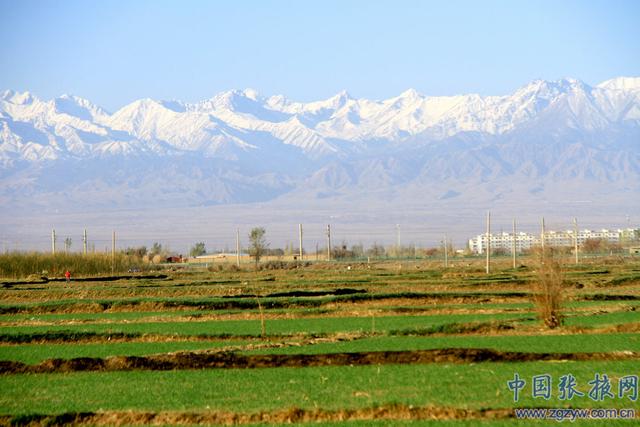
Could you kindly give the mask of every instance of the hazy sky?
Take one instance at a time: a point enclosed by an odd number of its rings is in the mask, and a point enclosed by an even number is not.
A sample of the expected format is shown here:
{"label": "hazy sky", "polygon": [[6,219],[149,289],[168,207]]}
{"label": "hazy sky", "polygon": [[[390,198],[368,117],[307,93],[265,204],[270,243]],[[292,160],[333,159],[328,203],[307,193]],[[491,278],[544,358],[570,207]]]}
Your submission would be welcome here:
{"label": "hazy sky", "polygon": [[69,92],[89,99],[113,111],[138,98],[201,100],[227,89],[251,87],[266,95],[283,94],[298,101],[322,100],[345,88],[354,96],[380,99],[395,96],[410,86],[427,95],[450,95],[462,93],[505,94],[533,79],[579,78],[591,84],[616,76],[640,76],[640,1],[555,0],[551,1],[346,1],[230,1],[28,1],[0,0],[0,89],[29,90],[46,99]]}

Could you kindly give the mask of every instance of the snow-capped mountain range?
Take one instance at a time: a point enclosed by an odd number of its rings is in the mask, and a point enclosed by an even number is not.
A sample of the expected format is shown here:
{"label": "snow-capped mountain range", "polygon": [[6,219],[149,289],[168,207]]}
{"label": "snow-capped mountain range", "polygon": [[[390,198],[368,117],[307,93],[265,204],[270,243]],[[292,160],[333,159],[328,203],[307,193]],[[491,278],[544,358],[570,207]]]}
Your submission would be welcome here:
{"label": "snow-capped mountain range", "polygon": [[262,97],[252,89],[223,92],[199,103],[142,99],[111,113],[85,99],[68,95],[46,101],[31,94],[6,91],[0,95],[0,200],[4,205],[47,208],[57,203],[80,207],[193,206],[290,198],[317,199],[370,197],[379,200],[425,197],[435,200],[483,200],[524,197],[564,197],[562,191],[583,192],[586,197],[600,191],[608,197],[640,198],[640,78],[614,78],[592,87],[580,80],[534,81],[506,96],[425,96],[412,89],[392,98],[379,101],[353,98],[345,91],[323,101],[300,103],[281,96]]}

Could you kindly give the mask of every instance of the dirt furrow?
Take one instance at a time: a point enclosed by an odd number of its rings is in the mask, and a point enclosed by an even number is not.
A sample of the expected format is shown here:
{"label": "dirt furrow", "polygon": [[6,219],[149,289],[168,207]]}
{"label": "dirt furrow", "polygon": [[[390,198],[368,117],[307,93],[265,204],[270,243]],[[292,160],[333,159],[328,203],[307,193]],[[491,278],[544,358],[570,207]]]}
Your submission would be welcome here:
{"label": "dirt furrow", "polygon": [[43,426],[90,425],[94,426],[115,425],[230,425],[265,423],[283,424],[309,422],[347,421],[364,420],[422,420],[427,419],[436,420],[475,419],[482,420],[513,418],[513,409],[483,409],[479,410],[445,407],[435,407],[431,406],[417,407],[398,404],[393,404],[367,408],[330,410],[293,408],[277,411],[266,411],[254,413],[238,413],[222,411],[192,412],[149,412],[121,411],[68,413],[56,415],[0,416],[0,424],[22,426]]}
{"label": "dirt furrow", "polygon": [[542,353],[506,352],[489,349],[466,349],[456,348],[431,350],[312,354],[273,354],[245,355],[234,352],[179,352],[167,354],[146,356],[117,356],[105,358],[93,358],[85,357],[69,359],[50,359],[34,365],[30,365],[14,361],[0,361],[0,374],[45,373],[62,373],[84,371],[170,370],[185,369],[204,369],[300,367],[336,366],[391,364],[463,363],[498,362],[568,361],[611,360],[627,360],[640,358],[639,352],[578,353]]}

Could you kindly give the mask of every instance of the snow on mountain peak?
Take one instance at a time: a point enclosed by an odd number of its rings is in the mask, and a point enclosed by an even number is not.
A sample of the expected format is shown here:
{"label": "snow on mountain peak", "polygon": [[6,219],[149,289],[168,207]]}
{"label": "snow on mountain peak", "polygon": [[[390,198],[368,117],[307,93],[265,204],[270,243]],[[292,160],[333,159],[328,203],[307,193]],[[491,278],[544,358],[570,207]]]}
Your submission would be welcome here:
{"label": "snow on mountain peak", "polygon": [[292,101],[291,101],[283,95],[275,95],[270,97],[265,101],[266,105],[272,109],[282,111],[288,106],[292,104]]}
{"label": "snow on mountain peak", "polygon": [[292,101],[281,95],[264,98],[254,89],[226,91],[193,105],[177,101],[158,101],[148,98],[134,101],[113,114],[108,113],[85,99],[66,94],[47,102],[40,101],[28,92],[23,93],[7,90],[1,93],[0,105],[1,119],[26,123],[33,128],[27,132],[24,128],[9,131],[15,134],[0,135],[0,144],[10,140],[37,141],[44,146],[50,141],[60,141],[62,152],[70,147],[86,150],[98,143],[136,141],[127,146],[135,149],[145,144],[167,144],[174,149],[211,154],[224,147],[229,152],[246,147],[281,143],[299,148],[306,155],[344,154],[353,150],[364,150],[367,144],[378,141],[408,144],[412,141],[434,141],[470,132],[497,136],[528,126],[547,126],[549,130],[570,124],[571,128],[585,131],[604,129],[612,123],[635,122],[640,119],[637,91],[640,87],[640,78],[621,77],[603,82],[594,89],[579,80],[568,78],[554,81],[536,80],[505,96],[468,95],[428,97],[411,88],[392,98],[379,101],[352,98],[345,89],[327,99],[308,103]]}
{"label": "snow on mountain peak", "polygon": [[176,100],[165,100],[160,102],[160,103],[163,107],[173,111],[176,112],[181,113],[186,111],[186,106],[183,102]]}
{"label": "snow on mountain peak", "polygon": [[100,107],[95,105],[88,100],[80,97],[68,94],[64,94],[59,97],[54,99],[52,102],[56,112],[65,114],[79,118],[83,120],[90,121],[100,116],[108,116],[108,113]]}
{"label": "snow on mountain peak", "polygon": [[588,91],[592,88],[591,87],[583,81],[578,79],[572,78],[565,78],[561,80],[561,81],[565,83],[565,85],[573,91]]}
{"label": "snow on mountain peak", "polygon": [[248,98],[252,100],[257,101],[260,97],[259,92],[251,88],[247,88],[243,91],[243,95]]}
{"label": "snow on mountain peak", "polygon": [[336,108],[339,108],[345,104],[348,101],[353,99],[347,90],[341,90],[341,91],[326,101],[331,104]]}
{"label": "snow on mountain peak", "polygon": [[516,93],[531,93],[538,96],[551,97],[556,96],[562,93],[567,93],[574,90],[584,90],[588,89],[588,86],[579,80],[571,78],[565,78],[554,81],[550,81],[539,79],[535,80],[519,89]]}
{"label": "snow on mountain peak", "polygon": [[15,94],[16,93],[12,90],[6,90],[2,92],[1,98],[4,100],[8,100],[12,98]]}
{"label": "snow on mountain peak", "polygon": [[335,95],[325,100],[312,102],[305,104],[295,103],[291,105],[297,108],[295,109],[314,114],[323,111],[335,111],[345,106],[348,102],[354,100],[346,90],[343,90]]}
{"label": "snow on mountain peak", "polygon": [[252,104],[259,104],[261,99],[257,91],[250,89],[241,90],[235,89],[220,93],[209,99],[196,104],[195,107],[196,109],[209,111],[222,110],[236,111],[237,109],[244,110],[247,105]]}
{"label": "snow on mountain peak", "polygon": [[416,90],[412,88],[409,89],[401,93],[399,97],[404,98],[409,98],[413,99],[418,98],[423,98],[423,96]]}
{"label": "snow on mountain peak", "polygon": [[598,88],[613,90],[617,90],[634,91],[640,89],[640,77],[619,77],[604,81],[597,85]]}
{"label": "snow on mountain peak", "polygon": [[11,90],[7,90],[2,94],[2,99],[8,102],[19,105],[27,105],[32,103],[38,99],[33,96],[30,92],[26,91],[22,93],[15,91]]}

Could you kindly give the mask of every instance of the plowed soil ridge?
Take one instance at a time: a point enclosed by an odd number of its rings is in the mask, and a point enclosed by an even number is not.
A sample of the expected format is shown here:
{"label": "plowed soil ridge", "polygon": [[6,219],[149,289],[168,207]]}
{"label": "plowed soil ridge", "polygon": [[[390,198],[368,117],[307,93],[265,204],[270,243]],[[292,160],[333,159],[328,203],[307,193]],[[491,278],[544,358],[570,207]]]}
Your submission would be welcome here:
{"label": "plowed soil ridge", "polygon": [[[72,282],[99,282],[123,280],[141,280],[145,279],[162,280],[167,279],[169,276],[165,274],[156,274],[152,275],[129,275],[84,277],[74,278]],[[0,282],[0,286],[7,288],[17,285],[34,284],[44,284],[52,282],[66,282],[66,278],[51,278],[43,277],[42,279],[38,280],[8,281]]]}
{"label": "plowed soil ridge", "polygon": [[221,411],[193,412],[141,412],[131,411],[83,412],[67,413],[56,415],[32,415],[11,417],[7,416],[0,417],[0,424],[22,426],[51,426],[84,425],[100,426],[109,425],[228,425],[266,423],[287,424],[291,423],[368,420],[421,420],[425,419],[442,420],[467,419],[500,419],[513,418],[513,409],[502,408],[498,409],[482,409],[478,410],[446,407],[416,407],[397,404],[392,404],[367,408],[331,410],[291,408],[277,411],[265,411],[254,413],[237,413]]}
{"label": "plowed soil ridge", "polygon": [[0,361],[0,374],[45,373],[62,373],[82,371],[173,370],[184,369],[306,367],[393,364],[464,363],[493,362],[567,361],[608,360],[624,360],[640,358],[639,352],[580,353],[544,353],[506,352],[489,349],[468,349],[454,348],[429,350],[364,352],[317,354],[268,354],[246,355],[230,352],[205,353],[201,352],[184,352],[147,356],[116,356],[105,358],[93,358],[85,357],[69,359],[48,359],[39,364],[31,365],[15,361]]}
{"label": "plowed soil ridge", "polygon": [[[471,302],[491,298],[518,299],[527,298],[531,295],[527,292],[411,292],[387,293],[371,293],[365,290],[339,288],[331,291],[322,291],[322,295],[282,297],[284,294],[274,294],[260,297],[260,304],[265,309],[321,307],[326,305],[382,301],[396,299],[434,301],[440,303],[444,301]],[[114,299],[108,301],[104,300],[80,302],[46,302],[33,305],[11,304],[0,306],[0,314],[33,314],[87,312],[101,312],[114,309],[130,311],[149,303],[151,301]],[[178,298],[153,301],[156,310],[171,309],[222,310],[241,309],[258,309],[259,305],[255,294],[243,294],[239,295],[224,295],[218,296],[219,300],[212,300],[202,299],[194,300]]]}

